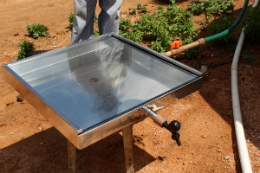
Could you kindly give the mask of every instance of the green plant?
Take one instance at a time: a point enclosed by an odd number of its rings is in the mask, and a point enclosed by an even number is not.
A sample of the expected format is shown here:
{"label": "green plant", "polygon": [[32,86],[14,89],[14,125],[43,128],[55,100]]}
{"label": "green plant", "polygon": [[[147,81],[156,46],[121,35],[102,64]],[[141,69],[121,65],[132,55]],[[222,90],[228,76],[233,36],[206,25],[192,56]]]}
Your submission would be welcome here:
{"label": "green plant", "polygon": [[35,44],[25,41],[21,41],[18,47],[20,48],[20,52],[19,50],[17,59],[22,59],[27,57],[31,55],[32,55],[33,51],[35,50],[34,45]]}
{"label": "green plant", "polygon": [[143,39],[143,32],[130,32],[122,33],[122,32],[119,34],[129,39],[138,43],[142,43],[141,42]]}
{"label": "green plant", "polygon": [[134,15],[136,14],[137,10],[136,8],[133,8],[131,14]]}
{"label": "green plant", "polygon": [[162,6],[157,6],[157,13],[154,15],[148,14],[142,14],[142,16],[134,25],[128,19],[120,21],[119,26],[120,31],[119,34],[125,37],[138,43],[142,41],[147,41],[145,42],[151,43],[151,48],[156,51],[161,53],[170,50],[170,44],[176,39],[186,40],[187,39],[191,40],[195,40],[198,34],[198,30],[194,26],[190,19],[194,16],[188,11],[184,10],[177,6],[168,6],[165,11]]}
{"label": "green plant", "polygon": [[222,14],[226,14],[227,12],[234,11],[234,6],[232,0],[211,0],[205,1],[207,0],[200,1],[196,0],[192,0],[188,5],[188,8],[192,13],[197,14],[205,13],[207,21],[210,17],[214,16],[214,17],[218,16]]}
{"label": "green plant", "polygon": [[139,11],[142,7],[141,3],[138,3],[137,5],[137,9],[139,9]]}
{"label": "green plant", "polygon": [[164,48],[162,47],[161,42],[157,41],[151,43],[152,49],[156,51],[157,52],[161,53],[164,52]]}
{"label": "green plant", "polygon": [[[211,23],[210,22],[209,28],[210,34],[213,35],[217,34],[225,30],[231,26],[232,26],[233,22],[233,19],[231,17],[227,16],[222,16],[218,19],[220,20],[216,20]],[[215,44],[225,47],[232,48],[232,49],[236,47],[235,46],[237,36],[231,33],[228,34],[228,35],[221,37],[215,40]]]}
{"label": "green plant", "polygon": [[29,24],[28,26],[28,22],[26,27],[28,32],[31,37],[35,39],[39,39],[39,38],[47,36],[49,32],[49,30],[46,26],[39,24]]}
{"label": "green plant", "polygon": [[208,12],[209,11],[215,16],[221,15],[222,14],[226,14],[228,12],[234,11],[234,5],[232,1],[233,0],[214,0],[209,2],[212,2],[209,7],[209,8]]}
{"label": "green plant", "polygon": [[181,2],[185,0],[168,0],[171,4],[175,4],[177,2]]}
{"label": "green plant", "polygon": [[122,19],[124,20],[120,20],[119,25],[119,29],[121,32],[125,32],[132,27],[132,24],[130,20],[128,19]]}
{"label": "green plant", "polygon": [[204,20],[202,20],[197,23],[200,25],[206,26],[207,22]]}
{"label": "green plant", "polygon": [[99,31],[93,31],[93,35],[94,37],[99,36]]}
{"label": "green plant", "polygon": [[146,13],[148,9],[146,8],[148,7],[144,6],[142,8],[142,12]]}
{"label": "green plant", "polygon": [[198,24],[202,26],[201,29],[201,30],[205,30],[207,25],[207,21],[203,20],[199,21],[198,20]]}
{"label": "green plant", "polygon": [[260,58],[256,56],[251,54],[243,54],[242,56],[245,61],[249,63],[254,63],[255,61],[255,59],[259,59]]}
{"label": "green plant", "polygon": [[206,6],[207,2],[200,2],[193,0],[188,4],[188,7],[192,13],[196,14],[200,14],[206,11],[207,5]]}
{"label": "green plant", "polygon": [[163,6],[159,5],[157,7],[157,13],[161,13],[160,14],[164,12],[164,10]]}
{"label": "green plant", "polygon": [[74,15],[71,11],[71,15],[70,13],[68,20],[69,18],[69,28],[72,29],[74,23],[75,13]]}
{"label": "green plant", "polygon": [[244,20],[243,20],[242,24],[245,28],[245,32],[247,36],[251,39],[255,41],[259,41],[260,39],[260,22],[259,24],[260,18],[260,8],[258,7],[254,7],[250,8],[246,14],[247,14],[247,18]]}
{"label": "green plant", "polygon": [[94,17],[94,22],[97,23],[98,23],[98,18],[95,12]]}

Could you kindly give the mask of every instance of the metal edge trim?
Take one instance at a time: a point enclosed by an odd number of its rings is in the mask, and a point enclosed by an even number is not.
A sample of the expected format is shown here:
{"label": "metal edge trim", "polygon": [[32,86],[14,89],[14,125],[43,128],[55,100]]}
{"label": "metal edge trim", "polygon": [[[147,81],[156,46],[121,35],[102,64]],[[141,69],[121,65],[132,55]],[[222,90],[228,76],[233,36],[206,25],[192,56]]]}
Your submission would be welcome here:
{"label": "metal edge trim", "polygon": [[[202,77],[198,77],[200,78],[196,78],[190,81],[189,82],[184,84],[177,88],[175,88],[164,93],[159,96],[156,96],[158,97],[152,99],[146,103],[142,104],[142,105],[138,107],[139,108],[137,109],[142,108],[143,105],[144,105],[148,106],[147,105],[152,103],[162,98],[171,94],[179,95],[178,96],[177,99],[180,99],[200,89],[202,84]],[[184,91],[186,90],[187,91],[187,87],[188,88],[191,87],[190,92],[184,92],[184,94],[180,95],[177,94],[179,94]],[[168,105],[170,104],[172,103],[168,103]]]}
{"label": "metal edge trim", "polygon": [[[131,124],[133,124],[141,121],[145,119],[146,118],[146,114],[144,110],[142,109],[137,109],[133,111],[110,121],[106,123],[101,126],[95,128],[90,131],[84,132],[86,133],[79,134],[79,148],[77,149],[83,149],[88,146],[93,144],[98,141],[112,134],[121,130],[125,127]],[[132,114],[136,113],[136,111],[139,116],[139,118],[132,118]],[[84,140],[85,137],[87,137],[87,141],[86,139]]]}
{"label": "metal edge trim", "polygon": [[[58,109],[55,107],[50,103],[36,91],[25,81],[18,75],[9,67],[5,64],[3,66],[5,78],[6,81],[27,100],[38,110],[39,110],[39,108],[34,102],[30,101],[32,99],[25,94],[28,94],[30,92],[36,97],[43,103],[49,107],[53,112],[65,122],[63,123],[68,125],[66,126],[71,126],[76,133],[78,134],[82,132],[82,129],[78,126],[65,115]],[[22,90],[21,87],[14,84],[18,82],[20,82],[20,85],[25,87]],[[41,114],[45,117],[48,115]],[[52,123],[52,125],[55,125],[57,123]],[[60,115],[62,115],[62,119],[61,117]],[[12,81],[11,79],[12,77]]]}
{"label": "metal edge trim", "polygon": [[[201,88],[202,82],[202,77],[199,77],[188,83],[179,87],[176,89],[166,93],[149,101],[149,102],[144,103],[136,108],[120,116],[118,116],[106,122],[99,126],[96,126],[88,131],[84,131],[83,133],[79,134],[79,148],[77,149],[82,149],[106,137],[120,130],[126,126],[129,125],[129,118],[131,117],[131,113],[135,111],[141,111],[145,114],[144,109],[143,111],[142,106],[147,105],[170,94],[172,94],[179,95],[177,99],[183,98],[184,97],[196,91]],[[84,137],[91,136],[92,139],[96,136],[92,136],[96,134],[103,134],[101,135],[97,135],[98,137],[93,140],[88,140],[89,142],[88,143],[84,142]],[[111,130],[112,131],[106,130],[112,128],[110,127],[114,127],[115,128]],[[103,131],[99,128],[105,129],[107,129],[102,132],[99,131]],[[186,89],[190,88],[188,92],[182,92],[188,90]],[[164,106],[166,106],[172,103],[169,103]]]}
{"label": "metal edge trim", "polygon": [[101,126],[105,123],[109,122],[116,119],[121,116],[125,116],[124,115],[132,112],[140,108],[144,105],[151,103],[163,97],[175,92],[176,91],[187,85],[189,85],[191,83],[195,82],[195,81],[200,79],[203,77],[197,77],[177,87],[171,89],[150,99],[142,103],[119,114],[115,115],[112,117],[97,124],[90,127],[86,129],[84,129],[82,133],[86,132],[87,131],[91,131],[91,130]]}
{"label": "metal edge trim", "polygon": [[177,61],[172,59],[157,52],[142,45],[132,41],[126,38],[119,35],[113,34],[110,35],[122,41],[126,42],[131,45],[135,47],[137,47],[146,52],[158,57],[159,58],[160,58],[171,63],[184,69],[196,74],[196,75],[201,76],[202,76],[202,73],[199,71],[188,66]]}
{"label": "metal edge trim", "polygon": [[43,57],[41,56],[45,56],[49,54],[56,53],[63,51],[69,48],[70,49],[77,46],[79,44],[83,44],[87,42],[91,41],[95,38],[95,40],[98,39],[103,39],[104,37],[108,37],[112,35],[112,33],[108,33],[98,37],[98,38],[94,37],[90,39],[89,39],[79,42],[69,45],[59,48],[51,50],[48,51],[40,54],[38,54],[31,56],[28,57],[23,59],[11,62],[7,64],[4,65],[10,66],[15,65],[17,63],[23,63],[31,60],[32,58],[37,59]]}

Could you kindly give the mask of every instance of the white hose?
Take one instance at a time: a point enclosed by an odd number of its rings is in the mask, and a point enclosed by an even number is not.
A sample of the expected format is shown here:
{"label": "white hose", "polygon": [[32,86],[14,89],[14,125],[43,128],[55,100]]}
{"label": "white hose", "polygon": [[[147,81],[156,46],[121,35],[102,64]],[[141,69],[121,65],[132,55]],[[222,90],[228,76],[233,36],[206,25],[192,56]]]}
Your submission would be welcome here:
{"label": "white hose", "polygon": [[[234,119],[235,129],[238,147],[238,150],[242,169],[243,173],[252,173],[252,170],[250,160],[248,153],[245,137],[245,136],[242,119],[239,101],[238,84],[237,76],[238,62],[241,51],[245,36],[244,29],[245,28],[243,28],[241,33],[239,39],[235,52],[231,68],[231,82],[232,98],[232,102]],[[255,0],[254,5],[253,3],[252,7],[256,7],[259,1],[260,0]]]}

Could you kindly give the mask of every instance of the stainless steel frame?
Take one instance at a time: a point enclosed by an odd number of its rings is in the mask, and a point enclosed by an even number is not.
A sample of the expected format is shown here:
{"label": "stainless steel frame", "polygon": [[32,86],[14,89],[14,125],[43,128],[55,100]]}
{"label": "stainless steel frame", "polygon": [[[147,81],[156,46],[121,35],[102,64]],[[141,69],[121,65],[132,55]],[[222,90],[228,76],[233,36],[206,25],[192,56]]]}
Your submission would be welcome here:
{"label": "stainless steel frame", "polygon": [[[181,70],[185,71],[194,75],[195,76],[194,80],[185,83],[178,87],[164,93],[135,107],[120,115],[113,117],[106,122],[86,130],[81,129],[78,125],[73,122],[68,118],[60,111],[52,105],[48,103],[48,101],[39,94],[25,81],[10,68],[9,65],[17,62],[10,63],[5,65],[3,65],[4,69],[4,73],[6,81],[14,88],[29,102],[58,130],[75,146],[79,149],[82,149],[120,130],[145,118],[146,116],[145,112],[142,110],[142,106],[146,106],[150,108],[155,111],[172,103],[177,100],[182,98],[200,89],[202,84],[202,74],[198,71],[178,62],[160,54],[154,51],[129,40],[117,35],[111,34],[110,34],[99,37],[101,38],[111,36],[121,41],[142,51],[146,54],[149,54],[155,56],[161,61],[176,66]],[[63,50],[67,47],[44,53],[46,54]],[[31,58],[37,58],[34,56],[29,58],[21,61],[27,61]],[[76,45],[70,45],[69,48]]]}

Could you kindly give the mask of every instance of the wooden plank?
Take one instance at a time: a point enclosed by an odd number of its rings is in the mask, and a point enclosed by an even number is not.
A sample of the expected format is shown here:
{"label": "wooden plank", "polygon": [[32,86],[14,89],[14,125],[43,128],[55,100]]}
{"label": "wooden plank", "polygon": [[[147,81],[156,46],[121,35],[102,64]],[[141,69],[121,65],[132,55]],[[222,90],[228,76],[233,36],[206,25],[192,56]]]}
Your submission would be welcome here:
{"label": "wooden plank", "polygon": [[122,130],[123,132],[123,139],[124,145],[125,159],[126,169],[126,173],[134,173],[134,164],[133,147],[133,140],[132,129],[132,125],[130,125],[126,127]]}
{"label": "wooden plank", "polygon": [[68,162],[68,173],[76,173],[76,148],[68,139],[67,142],[67,150],[68,158],[67,156]]}

